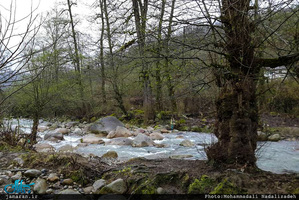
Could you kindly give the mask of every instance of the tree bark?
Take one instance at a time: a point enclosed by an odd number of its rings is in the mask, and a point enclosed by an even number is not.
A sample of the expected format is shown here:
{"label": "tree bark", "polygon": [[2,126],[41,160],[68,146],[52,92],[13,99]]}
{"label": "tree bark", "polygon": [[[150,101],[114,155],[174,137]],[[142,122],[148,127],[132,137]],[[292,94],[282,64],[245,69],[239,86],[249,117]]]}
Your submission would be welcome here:
{"label": "tree bark", "polygon": [[107,101],[106,96],[106,92],[105,88],[106,82],[105,68],[104,59],[104,46],[103,42],[104,38],[105,24],[103,2],[104,1],[100,0],[101,16],[102,27],[100,39],[100,55],[101,73],[101,81],[102,99],[103,103],[106,103]]}
{"label": "tree bark", "polygon": [[37,133],[39,122],[39,114],[37,111],[35,114],[34,112],[33,119],[33,123],[31,135],[31,139],[30,144],[33,145],[37,143],[36,138],[37,140]]}
{"label": "tree bark", "polygon": [[110,66],[113,70],[114,76],[113,74],[112,82],[114,94],[114,97],[117,103],[117,105],[123,113],[123,114],[127,116],[127,112],[124,105],[123,96],[119,88],[118,77],[118,70],[114,60],[113,48],[112,43],[112,38],[110,26],[110,22],[108,13],[108,9],[106,0],[103,0],[103,9],[106,21],[106,29],[108,42],[109,50],[109,61]]}
{"label": "tree bark", "polygon": [[224,82],[220,90],[220,94],[216,102],[217,116],[215,127],[215,134],[219,141],[208,149],[207,153],[208,159],[216,164],[222,164],[237,167],[241,167],[245,165],[254,166],[256,161],[255,152],[257,141],[257,134],[258,118],[256,92],[256,83],[259,71],[259,67],[253,63],[254,57],[254,49],[252,42],[251,35],[254,29],[249,20],[248,13],[250,0],[223,0],[221,18],[224,27],[226,39],[226,51],[228,54],[228,69],[230,73],[222,76]]}
{"label": "tree bark", "polygon": [[81,103],[81,115],[85,115],[87,111],[87,109],[86,105],[84,101],[84,88],[82,82],[81,70],[80,63],[79,53],[78,42],[76,34],[75,27],[73,19],[72,11],[71,6],[72,8],[72,2],[71,4],[70,0],[67,0],[68,10],[70,19],[70,23],[72,31],[72,35],[74,46],[74,57],[73,61],[75,65],[75,69],[76,75],[77,80],[76,80],[79,87],[79,91]]}
{"label": "tree bark", "polygon": [[157,39],[157,54],[159,58],[158,59],[156,63],[155,73],[156,83],[156,109],[157,111],[161,111],[163,109],[162,96],[162,87],[161,70],[161,66],[160,57],[162,46],[162,28],[164,15],[165,9],[166,0],[162,0],[161,5],[161,10],[158,28]]}
{"label": "tree bark", "polygon": [[144,123],[148,123],[149,120],[153,120],[155,116],[155,114],[153,108],[152,91],[150,81],[150,72],[149,67],[145,60],[145,40],[146,26],[147,18],[148,4],[148,0],[144,0],[144,3],[140,0],[132,0],[134,16],[135,20],[135,26],[137,34],[139,51],[139,54],[141,58],[142,65],[142,69],[141,73],[143,81],[143,96],[144,118]]}
{"label": "tree bark", "polygon": [[176,0],[172,0],[170,16],[169,17],[169,21],[164,47],[165,45],[165,57],[166,55],[165,64],[165,69],[166,83],[168,91],[168,95],[170,100],[172,114],[173,113],[177,111],[177,107],[176,100],[174,94],[175,94],[175,90],[171,73],[171,69],[169,65],[170,61],[169,60],[170,49],[169,48],[169,43],[171,38],[172,32],[172,25],[174,13],[174,9]]}

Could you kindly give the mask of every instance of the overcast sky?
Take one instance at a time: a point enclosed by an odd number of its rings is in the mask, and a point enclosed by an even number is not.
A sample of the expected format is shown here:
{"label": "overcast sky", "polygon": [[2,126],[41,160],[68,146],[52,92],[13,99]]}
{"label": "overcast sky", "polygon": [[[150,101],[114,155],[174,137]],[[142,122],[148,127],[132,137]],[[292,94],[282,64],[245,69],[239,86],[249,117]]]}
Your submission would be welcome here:
{"label": "overcast sky", "polygon": [[[0,0],[0,8],[2,27],[2,35],[7,26],[7,22],[9,19],[10,13],[15,13],[15,21],[19,21],[19,20],[23,19],[31,13],[31,10],[35,10],[34,16],[38,15],[40,17],[38,18],[47,16],[47,12],[54,8],[57,3],[60,5],[63,3],[66,4],[68,0]],[[79,29],[83,29],[87,30],[89,29],[84,29],[89,25],[86,21],[86,16],[92,14],[89,6],[96,0],[75,0],[78,6],[73,6],[73,13],[78,14],[75,19],[79,18],[81,23]],[[29,20],[28,16],[25,20],[18,22],[14,28],[14,34],[23,33],[26,29]],[[11,42],[9,46],[14,46],[18,41],[17,37],[14,37]],[[38,24],[40,20],[36,20],[36,24]]]}

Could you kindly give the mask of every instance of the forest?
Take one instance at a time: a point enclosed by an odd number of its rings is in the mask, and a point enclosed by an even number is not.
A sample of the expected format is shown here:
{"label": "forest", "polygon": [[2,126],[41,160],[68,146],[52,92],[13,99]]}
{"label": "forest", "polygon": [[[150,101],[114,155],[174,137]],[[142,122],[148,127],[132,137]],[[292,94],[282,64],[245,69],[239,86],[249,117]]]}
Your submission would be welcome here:
{"label": "forest", "polygon": [[[46,12],[40,13],[39,8],[44,2],[40,0],[38,6],[32,2],[24,17],[18,18],[20,1],[12,0],[0,6],[0,194],[15,194],[14,189],[8,190],[5,186],[18,180],[35,184],[31,189],[37,194],[74,194],[81,198],[86,194],[123,194],[125,199],[136,194],[299,194],[299,143],[299,2],[295,0],[94,0],[61,0],[51,4]],[[188,199],[192,196],[180,196]]]}

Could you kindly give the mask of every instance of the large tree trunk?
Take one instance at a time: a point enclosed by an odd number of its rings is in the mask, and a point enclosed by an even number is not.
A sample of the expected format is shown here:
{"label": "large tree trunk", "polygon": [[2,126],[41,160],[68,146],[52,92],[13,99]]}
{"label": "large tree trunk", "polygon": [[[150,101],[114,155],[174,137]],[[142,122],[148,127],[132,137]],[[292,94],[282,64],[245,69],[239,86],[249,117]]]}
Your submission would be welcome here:
{"label": "large tree trunk", "polygon": [[219,141],[207,151],[208,159],[216,162],[216,164],[232,164],[236,167],[244,166],[247,162],[248,165],[255,166],[255,153],[257,137],[258,115],[256,96],[256,82],[254,76],[248,76],[242,77],[238,80],[227,81],[221,91],[216,103],[217,113],[217,120],[215,126],[215,134]]}
{"label": "large tree trunk", "polygon": [[256,83],[259,67],[254,62],[254,49],[251,37],[254,28],[249,19],[248,14],[250,0],[223,0],[221,18],[224,27],[226,39],[225,49],[227,53],[227,65],[225,70],[229,72],[221,75],[224,81],[220,90],[219,96],[216,102],[217,114],[217,118],[215,126],[215,134],[219,141],[208,149],[207,153],[208,159],[213,161],[218,164],[223,164],[236,167],[240,167],[245,165],[254,166],[256,161],[255,154],[257,135],[258,118],[256,94]]}

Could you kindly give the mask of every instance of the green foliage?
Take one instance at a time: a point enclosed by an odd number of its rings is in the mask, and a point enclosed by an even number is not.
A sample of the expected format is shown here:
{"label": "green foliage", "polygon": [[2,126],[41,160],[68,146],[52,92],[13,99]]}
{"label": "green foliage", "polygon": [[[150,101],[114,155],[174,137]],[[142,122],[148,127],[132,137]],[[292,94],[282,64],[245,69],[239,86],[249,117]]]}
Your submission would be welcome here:
{"label": "green foliage", "polygon": [[212,192],[209,193],[212,194],[243,194],[244,192],[244,191],[240,189],[232,183],[230,182],[225,178],[225,179],[216,186]]}
{"label": "green foliage", "polygon": [[207,175],[203,175],[200,180],[197,179],[196,178],[192,184],[191,183],[188,189],[188,194],[198,194],[209,193],[215,186],[215,182],[214,180],[209,178]]}
{"label": "green foliage", "polygon": [[299,187],[295,189],[292,193],[293,194],[299,194]]}
{"label": "green foliage", "polygon": [[161,112],[157,113],[156,117],[160,120],[166,120],[171,119],[172,112],[170,111],[159,111]]}
{"label": "green foliage", "polygon": [[281,84],[281,80],[274,80],[270,82],[271,91],[270,91],[266,93],[266,101],[264,105],[267,108],[271,115],[275,116],[279,113],[284,113],[291,114],[297,116],[299,116],[299,99],[298,88],[298,84],[297,82],[292,80],[288,80]]}

